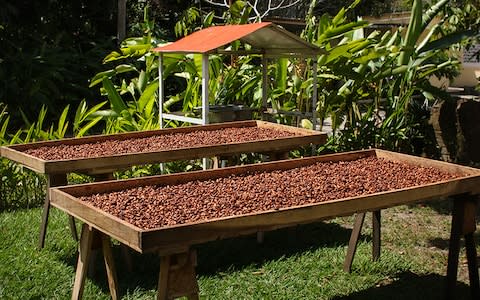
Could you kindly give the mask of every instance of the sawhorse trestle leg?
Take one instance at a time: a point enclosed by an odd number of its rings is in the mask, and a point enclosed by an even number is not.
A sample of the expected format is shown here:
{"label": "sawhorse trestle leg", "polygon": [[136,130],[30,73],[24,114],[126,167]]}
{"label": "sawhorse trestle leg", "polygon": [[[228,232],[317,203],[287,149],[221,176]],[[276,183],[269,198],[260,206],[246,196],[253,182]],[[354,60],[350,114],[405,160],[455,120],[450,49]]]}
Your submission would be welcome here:
{"label": "sawhorse trestle leg", "polygon": [[102,241],[102,248],[110,293],[113,300],[119,299],[118,294],[118,283],[115,266],[112,253],[110,238],[94,228],[86,224],[83,224],[82,229],[79,248],[79,253],[72,296],[72,300],[82,299],[85,282],[92,252],[93,241],[98,238]]}
{"label": "sawhorse trestle leg", "polygon": [[[51,187],[62,186],[67,185],[67,179],[66,174],[46,174],[47,180],[46,193],[43,207],[41,224],[40,225],[40,231],[39,235],[38,248],[41,249],[44,247],[47,230],[49,215],[50,207],[51,207],[50,203],[49,190]],[[69,215],[69,224],[72,236],[78,242],[78,238],[75,226],[75,222],[73,217]]]}
{"label": "sawhorse trestle leg", "polygon": [[[40,227],[40,231],[38,244],[38,248],[41,249],[44,247],[48,223],[50,207],[49,189],[52,187],[64,186],[68,184],[67,178],[67,174],[47,174],[47,181],[45,201],[43,206],[42,219]],[[75,241],[78,241],[78,236],[76,228],[75,221],[74,217],[69,215],[69,226],[72,236]],[[100,174],[93,175],[94,181],[104,181],[113,179],[113,173],[104,173]]]}
{"label": "sawhorse trestle leg", "polygon": [[[351,272],[352,263],[357,249],[359,239],[365,218],[366,214],[365,212],[356,215],[353,229],[350,238],[346,256],[343,268],[345,272]],[[380,258],[381,244],[381,211],[372,211],[372,225],[373,229],[372,236],[372,256],[374,262]]]}
{"label": "sawhorse trestle leg", "polygon": [[196,255],[195,251],[190,251],[186,253],[170,255],[161,255],[157,296],[157,300],[169,300],[185,296],[190,300],[197,300],[199,291],[195,270],[196,260]]}
{"label": "sawhorse trestle leg", "polygon": [[466,194],[457,196],[453,198],[453,208],[448,260],[447,271],[447,286],[446,299],[456,299],[455,290],[457,280],[458,264],[460,248],[460,241],[462,236],[464,237],[469,274],[470,287],[471,295],[471,299],[480,299],[480,288],[478,264],[474,236],[476,229],[476,215],[478,200],[471,195]]}

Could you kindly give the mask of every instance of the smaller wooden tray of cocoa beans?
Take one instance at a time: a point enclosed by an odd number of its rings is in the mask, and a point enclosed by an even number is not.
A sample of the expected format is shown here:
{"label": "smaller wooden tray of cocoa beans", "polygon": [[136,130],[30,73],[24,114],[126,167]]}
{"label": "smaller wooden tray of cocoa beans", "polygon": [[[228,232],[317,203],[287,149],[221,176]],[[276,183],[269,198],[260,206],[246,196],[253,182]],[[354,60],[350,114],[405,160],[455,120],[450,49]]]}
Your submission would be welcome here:
{"label": "smaller wooden tray of cocoa beans", "polygon": [[443,162],[381,150],[374,149],[346,153],[211,170],[63,187],[50,189],[51,204],[140,252],[157,250],[168,254],[204,242],[317,221],[322,219],[381,209],[413,202],[463,193],[480,193],[480,170]]}
{"label": "smaller wooden tray of cocoa beans", "polygon": [[203,125],[108,135],[101,135],[52,141],[6,146],[1,147],[1,155],[11,160],[19,163],[37,172],[49,174],[75,172],[83,172],[88,174],[105,173],[136,165],[227,155],[242,153],[264,153],[286,151],[313,144],[320,145],[326,141],[326,133],[261,121],[242,121],[207,125]]}

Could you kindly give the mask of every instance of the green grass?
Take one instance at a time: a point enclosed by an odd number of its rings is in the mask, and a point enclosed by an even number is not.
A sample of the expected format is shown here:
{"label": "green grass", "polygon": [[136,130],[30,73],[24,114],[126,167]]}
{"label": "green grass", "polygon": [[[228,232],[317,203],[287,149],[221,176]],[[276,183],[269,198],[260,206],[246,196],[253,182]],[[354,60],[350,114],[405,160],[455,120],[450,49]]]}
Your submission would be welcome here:
{"label": "green grass", "polygon": [[[444,297],[444,290],[450,221],[449,206],[433,204],[410,207],[403,206],[382,211],[382,252],[380,261],[371,262],[371,220],[368,214],[351,274],[343,273],[342,266],[353,217],[338,218],[334,220],[266,233],[264,244],[257,244],[255,236],[244,237],[213,242],[197,246],[198,260],[197,272],[201,299],[436,299]],[[70,236],[66,214],[52,208],[45,249],[40,251],[36,249],[41,208],[0,213],[0,299],[70,299],[76,261],[76,244]],[[122,263],[119,249],[115,246],[114,251],[122,299],[150,299],[155,298],[159,267],[159,258],[152,254],[141,255],[134,253],[135,270],[130,274]],[[84,299],[109,299],[102,259],[98,257],[95,277],[87,279]],[[465,255],[463,251],[460,258],[458,299],[468,298],[469,294]]]}

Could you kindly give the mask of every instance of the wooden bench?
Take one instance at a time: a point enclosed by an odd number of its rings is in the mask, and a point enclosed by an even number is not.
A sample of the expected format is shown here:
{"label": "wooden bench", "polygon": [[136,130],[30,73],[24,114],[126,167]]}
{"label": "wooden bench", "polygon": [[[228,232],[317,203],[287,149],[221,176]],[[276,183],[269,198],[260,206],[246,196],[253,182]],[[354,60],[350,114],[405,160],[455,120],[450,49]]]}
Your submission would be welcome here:
{"label": "wooden bench", "polygon": [[[141,253],[148,252],[157,252],[161,258],[158,286],[158,299],[170,299],[181,296],[186,296],[190,299],[198,299],[198,286],[195,275],[195,254],[192,250],[192,246],[209,241],[293,226],[335,217],[380,210],[385,208],[427,200],[453,196],[454,205],[447,273],[447,296],[454,300],[460,244],[460,237],[465,237],[472,295],[472,299],[478,299],[479,292],[478,267],[473,236],[476,228],[475,209],[478,203],[476,197],[480,192],[480,170],[412,156],[380,150],[368,150],[347,153],[274,162],[238,167],[127,180],[54,188],[49,191],[52,205],[83,221],[82,234],[72,299],[81,299],[93,240],[97,238],[103,240],[103,249],[112,299],[118,299],[116,273],[110,247],[110,238],[115,239]],[[78,197],[99,193],[107,193],[141,186],[178,184],[198,180],[206,180],[259,171],[285,170],[327,161],[346,161],[373,156],[420,166],[433,167],[451,173],[460,174],[460,177],[435,183],[371,194],[243,215],[226,217],[192,223],[146,230],[128,223],[78,199]]]}

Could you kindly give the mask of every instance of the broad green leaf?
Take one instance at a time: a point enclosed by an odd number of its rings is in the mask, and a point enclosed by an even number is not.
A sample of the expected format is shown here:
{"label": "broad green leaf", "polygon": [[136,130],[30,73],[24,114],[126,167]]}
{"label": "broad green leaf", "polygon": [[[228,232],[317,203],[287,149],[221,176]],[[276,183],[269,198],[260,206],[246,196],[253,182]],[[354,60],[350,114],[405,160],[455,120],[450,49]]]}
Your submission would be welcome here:
{"label": "broad green leaf", "polygon": [[313,130],[313,123],[308,119],[302,119],[300,125],[301,123],[301,127],[307,129]]}
{"label": "broad green leaf", "polygon": [[376,78],[383,78],[399,74],[404,73],[408,70],[408,66],[402,65],[404,66],[400,66],[393,69],[388,69],[376,76]]}
{"label": "broad green leaf", "polygon": [[287,77],[287,69],[288,59],[284,58],[280,58],[277,62],[276,67],[276,78],[277,88],[282,91],[285,91],[286,87]]}
{"label": "broad green leaf", "polygon": [[430,23],[438,14],[449,1],[450,0],[440,0],[428,9],[423,16],[422,21],[421,31],[423,31],[427,28]]}
{"label": "broad green leaf", "polygon": [[242,95],[248,94],[247,93],[250,89],[255,87],[258,83],[258,78],[254,77],[251,77],[250,79],[246,81],[242,84],[241,91]]}
{"label": "broad green leaf", "polygon": [[99,122],[103,117],[101,116],[99,116],[89,122],[79,130],[76,136],[77,137],[81,137],[85,135],[89,129],[90,129]]}
{"label": "broad green leaf", "polygon": [[333,74],[329,74],[321,73],[322,74],[318,74],[319,79],[320,78],[331,79],[337,80],[341,78]]}
{"label": "broad green leaf", "polygon": [[64,137],[65,134],[68,127],[68,122],[66,121],[67,115],[68,117],[69,105],[67,105],[63,111],[58,121],[58,125],[56,133],[58,138],[60,138]]}
{"label": "broad green leaf", "polygon": [[423,47],[419,50],[420,53],[438,50],[445,49],[470,37],[472,37],[478,35],[478,33],[473,30],[468,30],[470,31],[455,32],[428,43]]}
{"label": "broad green leaf", "polygon": [[32,137],[34,132],[35,126],[35,124],[32,124],[26,132],[26,136],[24,140],[25,143],[27,143],[31,141],[32,141]]}
{"label": "broad green leaf", "polygon": [[422,25],[422,0],[414,0],[411,12],[409,24],[406,35],[404,44],[403,45],[403,50],[399,57],[399,65],[405,65],[407,64],[414,49],[416,43],[421,33]]}
{"label": "broad green leaf", "polygon": [[235,17],[240,18],[242,15],[242,11],[246,5],[247,4],[243,1],[237,1],[239,0],[235,1],[230,5],[229,12]]}
{"label": "broad green leaf", "polygon": [[156,97],[152,97],[145,107],[145,115],[149,118],[153,118],[153,109],[156,103]]}
{"label": "broad green leaf", "polygon": [[9,144],[14,144],[28,142],[26,141],[22,141],[22,139],[20,137],[21,135],[24,131],[21,129],[19,129],[12,137]]}
{"label": "broad green leaf", "polygon": [[202,54],[194,54],[193,57],[194,64],[197,75],[198,73],[200,78],[201,77],[202,71]]}
{"label": "broad green leaf", "polygon": [[348,50],[350,53],[354,54],[361,51],[369,46],[374,43],[372,40],[366,39],[368,40],[361,41],[363,40],[359,40],[357,44],[355,46]]}
{"label": "broad green leaf", "polygon": [[393,35],[392,35],[390,39],[385,46],[388,48],[392,46],[397,42],[399,35],[399,31],[395,31]]}
{"label": "broad green leaf", "polygon": [[174,104],[182,100],[178,94],[176,95],[171,97],[166,101],[163,104],[163,109],[168,111],[169,107]]}
{"label": "broad green leaf", "polygon": [[213,20],[213,19],[215,15],[214,11],[209,12],[204,18],[203,25],[204,28],[208,27],[212,24]]}
{"label": "broad green leaf", "polygon": [[[11,116],[7,116],[3,121],[2,126],[0,132],[0,136],[4,142],[5,141],[7,140],[3,138],[7,137],[6,136],[7,128],[9,123],[10,117]],[[3,142],[2,143],[3,145]]]}
{"label": "broad green leaf", "polygon": [[115,67],[115,72],[118,74],[124,73],[132,71],[137,71],[137,68],[136,70],[135,66],[127,64],[122,64]]}
{"label": "broad green leaf", "polygon": [[30,126],[32,125],[30,121],[29,121],[27,116],[25,114],[21,108],[19,111],[21,115],[23,121],[26,126]]}
{"label": "broad green leaf", "polygon": [[380,58],[385,56],[386,52],[387,51],[369,51],[367,55],[364,55],[354,59],[355,62],[361,64],[365,64],[372,61]]}
{"label": "broad green leaf", "polygon": [[358,22],[353,22],[333,28],[323,32],[318,39],[317,43],[323,42],[324,40],[328,40],[336,38],[341,36],[353,30],[361,28],[366,26],[370,23],[366,21],[356,21]]}
{"label": "broad green leaf", "polygon": [[90,81],[89,87],[92,87],[102,82],[103,78],[112,76],[115,74],[115,70],[108,70],[106,71],[100,72],[95,75]]}
{"label": "broad green leaf", "polygon": [[73,131],[77,133],[79,129],[84,121],[88,119],[103,106],[108,102],[106,101],[102,102],[98,104],[87,110],[87,106],[85,100],[82,100],[82,101],[77,109],[74,120]]}
{"label": "broad green leaf", "polygon": [[96,112],[108,102],[106,101],[104,101],[102,102],[98,104],[97,104],[88,110],[85,115],[84,119],[88,118],[91,115]]}
{"label": "broad green leaf", "polygon": [[325,64],[331,63],[333,61],[342,56],[347,58],[352,56],[352,54],[348,51],[351,46],[350,44],[343,44],[345,45],[338,46],[332,49],[328,55]]}
{"label": "broad green leaf", "polygon": [[[144,91],[140,97],[138,101],[138,105],[139,111],[143,111],[148,104],[155,101],[155,94],[158,89],[159,85],[158,79],[152,83],[147,86]],[[146,116],[150,116],[150,112],[145,112]],[[154,107],[151,104],[150,107]]]}
{"label": "broad green leaf", "polygon": [[99,110],[94,112],[89,116],[96,119],[99,115],[100,116],[104,118],[114,117],[115,118],[119,117],[119,114],[118,114],[114,111],[110,109],[106,109],[108,110]]}
{"label": "broad green leaf", "polygon": [[120,96],[118,92],[109,78],[104,78],[102,82],[103,82],[103,86],[107,93],[107,96],[110,102],[112,109],[120,115],[123,110],[127,109],[127,105],[124,102]]}
{"label": "broad green leaf", "polygon": [[332,22],[333,25],[336,25],[342,22],[343,22],[345,16],[345,12],[346,10],[343,6],[339,11],[334,17],[331,22]]}
{"label": "broad green leaf", "polygon": [[428,32],[427,34],[423,39],[417,46],[417,52],[419,52],[431,39],[431,38],[436,31],[436,29],[440,27],[440,24],[435,24]]}
{"label": "broad green leaf", "polygon": [[146,74],[144,70],[142,70],[139,75],[137,83],[137,88],[140,93],[142,93],[147,85],[147,78]]}

